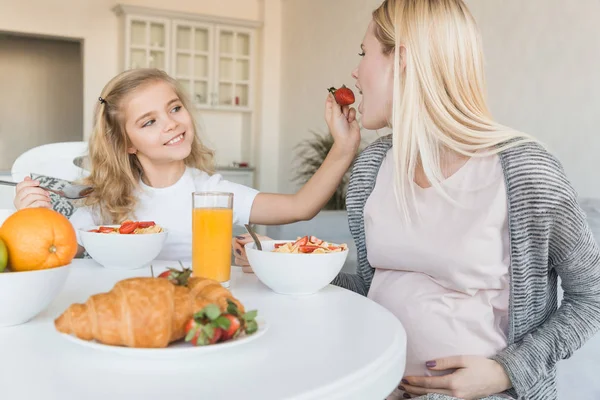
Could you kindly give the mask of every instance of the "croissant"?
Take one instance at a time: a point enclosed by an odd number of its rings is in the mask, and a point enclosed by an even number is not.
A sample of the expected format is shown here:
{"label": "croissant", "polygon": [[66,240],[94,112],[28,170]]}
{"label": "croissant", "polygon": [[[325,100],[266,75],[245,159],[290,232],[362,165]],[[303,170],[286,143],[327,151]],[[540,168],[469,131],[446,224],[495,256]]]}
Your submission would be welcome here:
{"label": "croissant", "polygon": [[127,279],[117,282],[110,292],[93,295],[83,304],[73,304],[55,320],[55,327],[60,332],[74,335],[83,340],[95,340],[103,344],[141,348],[163,348],[172,342],[185,338],[185,326],[195,313],[211,303],[217,304],[224,312],[228,298],[241,308],[241,303],[225,288],[215,281],[201,278],[190,278],[190,287],[175,285],[166,279],[143,277]]}
{"label": "croissant", "polygon": [[194,295],[200,295],[211,303],[215,304],[220,308],[221,312],[226,312],[227,308],[227,299],[231,300],[242,314],[245,312],[243,305],[236,299],[232,296],[230,291],[224,287],[218,282],[214,280],[198,277],[191,277],[188,281],[188,287]]}

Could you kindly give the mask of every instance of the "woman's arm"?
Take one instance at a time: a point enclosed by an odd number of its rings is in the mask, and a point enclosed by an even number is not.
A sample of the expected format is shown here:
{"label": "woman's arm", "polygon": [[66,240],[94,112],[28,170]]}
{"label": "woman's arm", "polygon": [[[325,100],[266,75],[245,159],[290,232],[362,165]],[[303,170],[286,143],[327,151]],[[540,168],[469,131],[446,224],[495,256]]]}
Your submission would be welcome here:
{"label": "woman's arm", "polygon": [[335,192],[355,157],[360,141],[360,129],[356,117],[356,111],[346,106],[342,109],[335,101],[332,95],[327,97],[325,118],[330,131],[335,141],[333,146],[322,165],[306,184],[296,194],[285,194],[259,193],[254,200],[250,216],[250,223],[266,225],[283,224],[312,219],[322,208]]}
{"label": "woman's arm", "polygon": [[[559,309],[540,327],[526,336],[520,341],[509,346],[492,359],[502,365],[509,376],[513,387],[520,396],[526,396],[539,379],[546,376],[559,360],[568,358],[600,329],[600,250],[586,221],[584,212],[578,207],[574,190],[571,197],[564,202],[562,209],[567,210],[561,221],[556,223],[554,241],[550,246],[559,248],[553,253],[564,253],[548,267],[554,268],[561,278],[564,297]],[[562,243],[572,243],[568,248],[561,248]]]}

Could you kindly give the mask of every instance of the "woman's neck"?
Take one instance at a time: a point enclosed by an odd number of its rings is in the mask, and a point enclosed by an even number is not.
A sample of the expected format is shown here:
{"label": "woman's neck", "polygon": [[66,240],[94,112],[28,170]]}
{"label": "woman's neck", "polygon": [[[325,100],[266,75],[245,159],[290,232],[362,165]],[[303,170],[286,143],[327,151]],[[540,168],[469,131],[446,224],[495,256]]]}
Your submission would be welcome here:
{"label": "woman's neck", "polygon": [[[443,149],[440,153],[440,165],[442,174],[445,180],[446,179],[455,174],[459,169],[463,167],[470,158],[470,157],[449,149]],[[420,158],[416,162],[414,180],[416,184],[424,188],[431,187],[431,183],[426,176]]]}
{"label": "woman's neck", "polygon": [[142,181],[148,186],[156,188],[165,188],[174,185],[184,174],[186,167],[184,161],[180,161],[161,164],[156,164],[149,162],[146,160],[140,160],[143,170]]}

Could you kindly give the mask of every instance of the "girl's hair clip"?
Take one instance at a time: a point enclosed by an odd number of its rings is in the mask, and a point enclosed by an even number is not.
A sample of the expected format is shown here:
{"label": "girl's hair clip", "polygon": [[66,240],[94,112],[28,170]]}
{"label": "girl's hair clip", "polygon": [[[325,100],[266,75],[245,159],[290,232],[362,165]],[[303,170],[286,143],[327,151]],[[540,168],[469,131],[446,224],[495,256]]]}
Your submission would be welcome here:
{"label": "girl's hair clip", "polygon": [[107,103],[106,100],[101,97],[98,98],[98,99],[101,104],[105,104]]}

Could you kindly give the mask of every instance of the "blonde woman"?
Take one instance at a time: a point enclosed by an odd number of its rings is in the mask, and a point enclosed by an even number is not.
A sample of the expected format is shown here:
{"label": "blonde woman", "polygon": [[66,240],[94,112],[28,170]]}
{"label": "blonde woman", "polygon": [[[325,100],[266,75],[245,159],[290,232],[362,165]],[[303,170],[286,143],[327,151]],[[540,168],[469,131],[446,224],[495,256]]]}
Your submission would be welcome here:
{"label": "blonde woman", "polygon": [[[340,274],[333,283],[369,297],[394,313],[404,325],[408,340],[405,377],[389,398],[465,399],[496,398],[556,400],[556,362],[568,357],[600,328],[600,253],[560,163],[530,137],[494,122],[486,105],[481,40],[474,20],[462,0],[386,0],[376,9],[361,46],[359,67],[352,74],[363,97],[358,107],[365,129],[393,128],[393,134],[376,141],[358,156],[352,174],[347,197],[349,225],[358,249],[358,267],[355,275]],[[565,297],[557,309],[557,277],[561,277]],[[246,264],[243,253],[238,252],[239,263]]]}
{"label": "blonde woman", "polygon": [[[326,103],[326,121],[333,127],[343,123],[346,130],[333,129],[335,142],[323,165],[298,193],[289,195],[282,194],[260,193],[254,189],[224,180],[220,174],[213,174],[213,153],[201,143],[191,111],[191,106],[175,80],[162,71],[155,69],[133,69],[119,74],[105,86],[97,103],[94,130],[89,142],[90,174],[85,183],[94,186],[94,191],[86,200],[85,206],[80,208],[71,216],[70,221],[77,230],[100,224],[121,224],[125,219],[150,220],[170,230],[168,237],[158,258],[168,260],[190,260],[192,250],[191,193],[203,191],[233,192],[234,225],[242,225],[247,223],[268,224],[281,224],[312,218],[330,198],[352,161],[361,139],[354,109],[334,107],[333,96],[328,97]],[[28,179],[18,184],[14,203],[17,209],[28,207],[51,207],[47,192],[38,187],[39,182]]]}

